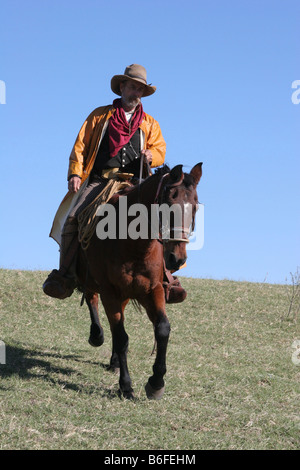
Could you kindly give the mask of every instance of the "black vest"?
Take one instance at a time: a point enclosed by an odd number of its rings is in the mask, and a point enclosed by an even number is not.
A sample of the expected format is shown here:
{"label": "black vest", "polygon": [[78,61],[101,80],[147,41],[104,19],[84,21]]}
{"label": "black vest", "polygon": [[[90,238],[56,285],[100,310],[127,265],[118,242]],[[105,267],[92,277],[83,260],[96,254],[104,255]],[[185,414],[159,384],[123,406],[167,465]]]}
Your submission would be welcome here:
{"label": "black vest", "polygon": [[107,129],[100,145],[95,161],[92,172],[93,175],[101,176],[102,170],[110,168],[119,168],[123,172],[133,173],[137,177],[139,176],[140,166],[140,129],[138,129],[127,144],[120,150],[116,156],[110,158],[108,129]]}

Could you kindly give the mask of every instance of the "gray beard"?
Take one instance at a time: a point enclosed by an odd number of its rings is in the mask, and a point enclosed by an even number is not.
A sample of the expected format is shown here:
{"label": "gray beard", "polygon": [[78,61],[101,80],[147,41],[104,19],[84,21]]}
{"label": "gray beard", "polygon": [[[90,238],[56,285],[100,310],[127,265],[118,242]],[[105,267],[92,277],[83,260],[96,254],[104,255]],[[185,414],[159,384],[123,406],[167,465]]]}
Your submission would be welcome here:
{"label": "gray beard", "polygon": [[131,99],[125,99],[123,96],[122,98],[122,103],[127,107],[133,109],[137,107],[141,102],[141,100],[139,98],[130,100]]}

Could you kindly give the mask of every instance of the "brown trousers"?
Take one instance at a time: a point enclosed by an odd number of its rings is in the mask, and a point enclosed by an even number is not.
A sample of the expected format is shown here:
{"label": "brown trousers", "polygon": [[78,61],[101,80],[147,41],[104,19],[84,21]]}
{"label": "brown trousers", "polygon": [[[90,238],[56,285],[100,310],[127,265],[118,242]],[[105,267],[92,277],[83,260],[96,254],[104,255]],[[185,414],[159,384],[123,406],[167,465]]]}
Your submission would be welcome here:
{"label": "brown trousers", "polygon": [[108,182],[108,180],[100,177],[95,177],[86,187],[83,191],[73,209],[69,213],[68,217],[77,217],[101,192]]}

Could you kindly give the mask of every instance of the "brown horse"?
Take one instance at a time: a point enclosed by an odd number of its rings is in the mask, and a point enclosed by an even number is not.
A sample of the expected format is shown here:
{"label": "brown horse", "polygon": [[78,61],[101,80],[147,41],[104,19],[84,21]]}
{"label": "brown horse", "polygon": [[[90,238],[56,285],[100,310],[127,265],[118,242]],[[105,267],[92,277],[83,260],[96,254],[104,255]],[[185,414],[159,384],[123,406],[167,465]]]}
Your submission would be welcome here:
{"label": "brown horse", "polygon": [[[77,266],[78,281],[82,288],[91,315],[91,328],[89,342],[92,346],[100,346],[104,340],[103,330],[99,321],[98,310],[98,293],[104,307],[111,329],[113,349],[110,364],[111,368],[119,369],[119,380],[120,392],[126,398],[134,398],[132,386],[127,365],[128,336],[124,328],[124,310],[129,300],[133,299],[146,309],[148,316],[154,327],[156,346],[156,358],[153,367],[153,373],[145,387],[148,398],[160,399],[164,391],[164,376],[166,372],[166,355],[170,326],[166,313],[163,283],[164,261],[167,269],[175,271],[186,261],[187,227],[182,223],[180,236],[176,238],[171,236],[166,240],[159,237],[151,238],[151,222],[149,216],[154,205],[166,204],[170,207],[174,204],[179,204],[183,209],[188,202],[192,208],[192,223],[194,219],[198,201],[196,189],[202,174],[202,163],[197,163],[189,173],[184,173],[180,164],[171,170],[167,167],[162,167],[138,185],[124,191],[128,209],[137,203],[142,204],[145,209],[149,231],[149,237],[133,239],[123,233],[134,219],[129,214],[127,227],[120,225],[119,220],[121,205],[120,197],[113,197],[110,201],[116,213],[116,238],[99,239],[96,232],[92,237],[89,246],[85,251],[80,247]],[[175,228],[169,226],[171,234]]]}

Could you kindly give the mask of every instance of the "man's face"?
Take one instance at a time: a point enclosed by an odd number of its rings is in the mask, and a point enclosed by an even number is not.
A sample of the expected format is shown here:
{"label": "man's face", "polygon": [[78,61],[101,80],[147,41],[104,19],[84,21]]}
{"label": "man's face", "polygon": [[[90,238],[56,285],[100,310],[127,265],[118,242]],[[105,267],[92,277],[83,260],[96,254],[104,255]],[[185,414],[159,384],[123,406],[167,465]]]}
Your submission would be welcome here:
{"label": "man's face", "polygon": [[136,108],[140,102],[144,91],[145,85],[129,80],[126,81],[120,84],[120,88],[122,101],[124,107],[129,110]]}

